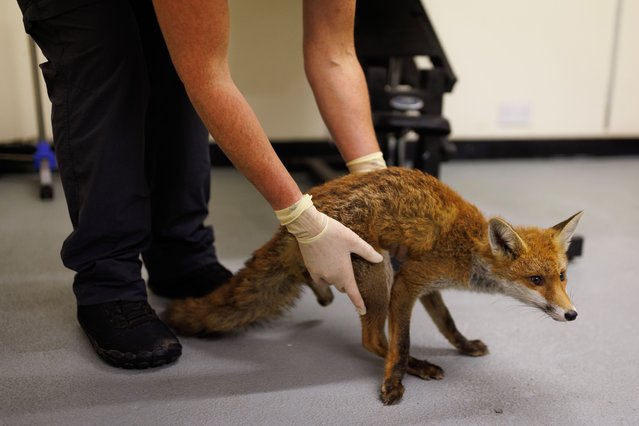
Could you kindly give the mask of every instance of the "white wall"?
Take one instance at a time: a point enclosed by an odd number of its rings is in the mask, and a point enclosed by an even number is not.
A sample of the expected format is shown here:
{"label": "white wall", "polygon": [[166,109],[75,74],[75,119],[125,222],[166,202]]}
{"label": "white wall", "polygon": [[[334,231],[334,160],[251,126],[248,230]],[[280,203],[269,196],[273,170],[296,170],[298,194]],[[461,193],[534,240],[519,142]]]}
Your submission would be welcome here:
{"label": "white wall", "polygon": [[453,93],[447,100],[445,110],[452,122],[455,135],[462,137],[498,137],[589,136],[604,134],[603,121],[608,82],[613,31],[614,1],[580,0],[537,0],[533,1],[485,0],[475,2],[460,0],[426,0],[427,9],[459,79]]}
{"label": "white wall", "polygon": [[[635,76],[639,75],[639,0],[425,0],[425,5],[448,54],[459,80],[454,92],[445,99],[445,113],[452,123],[455,138],[497,138],[639,136],[639,83]],[[303,74],[301,43],[301,0],[273,0],[266,2],[230,0],[232,16],[231,63],[236,82],[258,114],[271,139],[323,139],[328,137]],[[34,137],[36,132],[27,46],[17,5],[12,0],[0,4],[0,141]],[[615,12],[618,1],[622,1],[623,9],[618,44],[618,58],[614,75],[610,75],[615,29]],[[612,99],[608,127],[606,121],[606,101]]]}
{"label": "white wall", "polygon": [[617,135],[639,135],[639,0],[622,0],[621,5],[621,21],[618,47],[618,57],[613,85],[610,121],[610,133]]}
{"label": "white wall", "polygon": [[254,1],[231,0],[231,38],[230,55],[231,67],[236,83],[256,112],[269,137],[273,139],[328,138],[328,133],[322,122],[304,74],[303,65],[302,36],[302,0],[270,0],[266,2]]}
{"label": "white wall", "polygon": [[[0,143],[17,139],[35,139],[37,132],[36,118],[31,69],[28,45],[28,39],[23,27],[19,7],[14,0],[0,2]],[[50,108],[44,87],[42,93],[45,100],[45,123],[47,130],[47,137],[51,138],[50,123]]]}

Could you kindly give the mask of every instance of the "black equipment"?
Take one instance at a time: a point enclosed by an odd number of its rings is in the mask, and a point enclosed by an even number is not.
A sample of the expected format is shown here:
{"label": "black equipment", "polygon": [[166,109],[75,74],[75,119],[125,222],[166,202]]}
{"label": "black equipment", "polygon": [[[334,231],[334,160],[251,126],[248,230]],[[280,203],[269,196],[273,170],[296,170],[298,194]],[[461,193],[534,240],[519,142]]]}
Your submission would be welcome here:
{"label": "black equipment", "polygon": [[397,165],[418,168],[438,177],[440,162],[454,154],[455,147],[448,139],[450,124],[442,115],[443,95],[452,91],[456,78],[423,6],[419,0],[365,0],[357,3],[355,26],[355,39],[357,54],[364,71],[369,89],[374,126],[388,165]]}

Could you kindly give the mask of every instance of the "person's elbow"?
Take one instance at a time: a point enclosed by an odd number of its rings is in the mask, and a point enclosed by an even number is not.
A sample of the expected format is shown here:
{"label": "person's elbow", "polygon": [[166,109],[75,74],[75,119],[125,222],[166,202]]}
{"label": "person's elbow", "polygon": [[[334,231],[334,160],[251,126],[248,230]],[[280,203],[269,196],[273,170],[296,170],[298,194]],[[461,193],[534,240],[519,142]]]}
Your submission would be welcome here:
{"label": "person's elbow", "polygon": [[358,63],[355,48],[352,44],[330,45],[324,45],[309,43],[305,43],[304,48],[304,67],[307,78],[312,80],[326,73],[341,69],[345,69]]}

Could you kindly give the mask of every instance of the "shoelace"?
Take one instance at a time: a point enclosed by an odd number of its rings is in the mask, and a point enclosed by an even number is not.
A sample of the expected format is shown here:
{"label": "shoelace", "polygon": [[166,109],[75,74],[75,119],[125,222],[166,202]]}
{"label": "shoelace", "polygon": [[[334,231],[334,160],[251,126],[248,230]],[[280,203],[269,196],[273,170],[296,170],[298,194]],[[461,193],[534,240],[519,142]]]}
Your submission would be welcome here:
{"label": "shoelace", "polygon": [[128,328],[142,325],[156,319],[156,315],[148,303],[142,302],[123,302],[121,301],[107,307],[106,311],[110,321],[116,326],[120,328]]}

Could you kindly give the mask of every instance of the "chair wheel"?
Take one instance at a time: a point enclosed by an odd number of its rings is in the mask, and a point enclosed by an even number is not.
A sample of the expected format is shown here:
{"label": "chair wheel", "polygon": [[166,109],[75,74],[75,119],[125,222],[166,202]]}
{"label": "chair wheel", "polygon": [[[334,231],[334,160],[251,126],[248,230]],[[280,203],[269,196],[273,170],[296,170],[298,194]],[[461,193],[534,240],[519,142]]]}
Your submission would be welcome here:
{"label": "chair wheel", "polygon": [[40,199],[44,200],[53,199],[53,189],[51,185],[42,185],[40,188]]}

